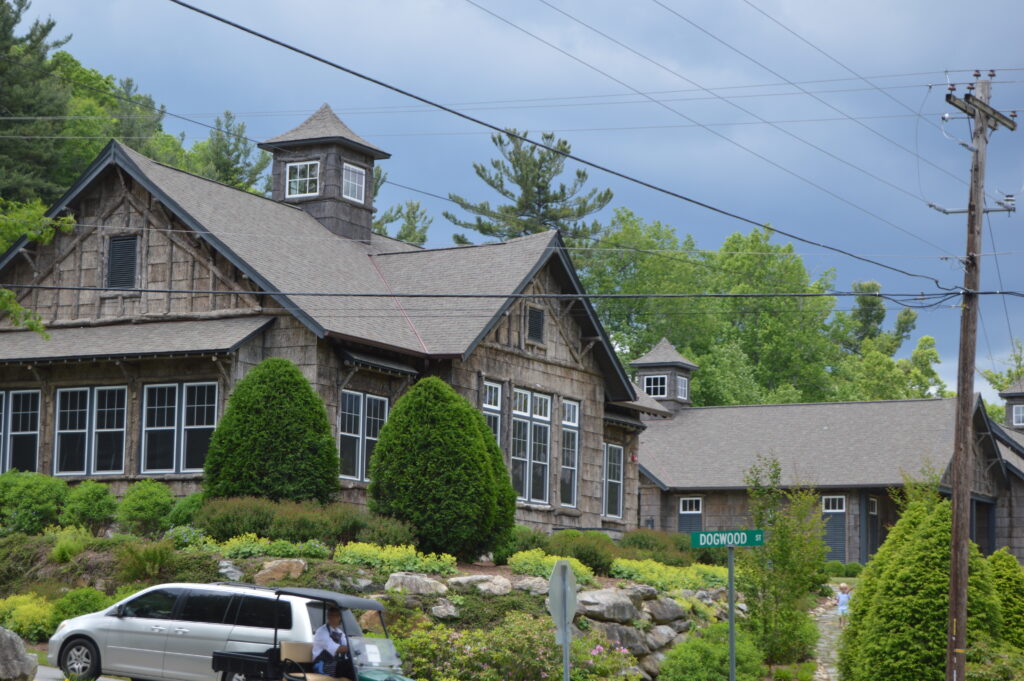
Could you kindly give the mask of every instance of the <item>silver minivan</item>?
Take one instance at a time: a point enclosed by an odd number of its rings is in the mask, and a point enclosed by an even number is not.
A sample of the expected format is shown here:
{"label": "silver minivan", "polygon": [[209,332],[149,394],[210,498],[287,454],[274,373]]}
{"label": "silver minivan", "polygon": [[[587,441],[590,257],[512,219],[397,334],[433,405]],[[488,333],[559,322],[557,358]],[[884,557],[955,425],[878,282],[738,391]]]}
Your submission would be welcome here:
{"label": "silver minivan", "polygon": [[[323,602],[295,595],[277,595],[273,589],[233,583],[201,584],[173,583],[150,587],[101,611],[63,621],[49,642],[49,664],[59,667],[68,677],[93,678],[102,674],[154,681],[217,681],[219,676],[211,667],[212,651],[261,653],[274,646],[277,640],[312,642],[314,630],[325,620]],[[360,632],[352,612],[346,610],[343,614],[345,631]]]}

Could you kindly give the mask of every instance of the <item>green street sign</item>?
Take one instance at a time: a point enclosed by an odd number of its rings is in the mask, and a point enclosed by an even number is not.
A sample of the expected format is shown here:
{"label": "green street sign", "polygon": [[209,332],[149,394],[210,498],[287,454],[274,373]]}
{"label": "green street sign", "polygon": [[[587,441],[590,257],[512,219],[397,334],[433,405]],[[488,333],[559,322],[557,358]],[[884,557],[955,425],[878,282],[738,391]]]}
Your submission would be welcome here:
{"label": "green street sign", "polygon": [[762,546],[764,542],[764,530],[734,530],[732,531],[715,531],[695,532],[691,533],[691,544],[692,548],[707,547],[739,547]]}

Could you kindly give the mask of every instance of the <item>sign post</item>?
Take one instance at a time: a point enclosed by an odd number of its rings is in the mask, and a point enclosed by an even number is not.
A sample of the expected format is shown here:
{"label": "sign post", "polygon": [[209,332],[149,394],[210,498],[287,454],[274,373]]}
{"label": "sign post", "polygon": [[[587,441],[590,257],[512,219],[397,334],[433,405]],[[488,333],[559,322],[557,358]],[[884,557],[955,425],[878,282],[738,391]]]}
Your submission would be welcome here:
{"label": "sign post", "polygon": [[718,531],[696,532],[691,533],[691,547],[727,547],[728,557],[728,617],[729,639],[729,681],[735,681],[736,677],[735,642],[735,594],[734,571],[734,549],[738,546],[747,547],[760,546],[764,545],[764,530],[736,530],[734,531]]}
{"label": "sign post", "polygon": [[563,647],[563,681],[569,681],[570,669],[571,624],[577,609],[576,581],[575,576],[568,561],[558,560],[555,565],[549,583],[548,609],[552,616],[556,627],[556,641]]}

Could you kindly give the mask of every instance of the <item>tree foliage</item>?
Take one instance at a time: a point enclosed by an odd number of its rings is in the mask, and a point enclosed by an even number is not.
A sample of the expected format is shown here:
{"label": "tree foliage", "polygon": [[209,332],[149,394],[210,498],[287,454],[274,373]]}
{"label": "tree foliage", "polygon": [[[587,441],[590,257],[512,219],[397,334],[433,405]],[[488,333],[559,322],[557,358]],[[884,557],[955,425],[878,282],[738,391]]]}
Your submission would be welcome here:
{"label": "tree foliage", "polygon": [[515,497],[500,451],[478,410],[439,378],[429,377],[421,380],[396,402],[387,422],[381,429],[370,467],[369,506],[372,511],[407,522],[413,527],[418,549],[427,552],[446,552],[468,561],[489,551],[505,539],[513,524]]}
{"label": "tree foliage", "polygon": [[998,391],[1004,391],[1024,377],[1024,343],[1018,339],[1013,339],[1013,347],[1006,363],[1007,367],[1004,371],[982,370],[982,374],[993,388]]}
{"label": "tree foliage", "polygon": [[229,497],[252,496],[297,501],[311,498],[325,503],[338,486],[339,458],[323,401],[297,367],[285,358],[268,358],[252,369],[238,382],[229,398],[225,413],[213,433],[205,463],[203,486],[207,497]]}
{"label": "tree foliage", "polygon": [[1003,629],[1006,641],[1024,653],[1024,569],[1019,560],[1004,547],[987,558],[994,581],[994,589],[1000,601],[1003,620]]}
{"label": "tree foliage", "polygon": [[271,163],[271,155],[264,151],[256,149],[255,145],[246,136],[245,122],[237,121],[231,111],[225,111],[223,117],[218,116],[208,138],[193,145],[186,157],[186,170],[227,185],[255,193],[257,182]]}
{"label": "tree foliage", "polygon": [[[587,224],[585,218],[603,209],[613,199],[611,190],[583,189],[589,177],[585,169],[577,168],[571,184],[555,183],[565,170],[566,155],[571,152],[571,145],[565,140],[556,138],[553,133],[543,133],[540,140],[547,148],[538,147],[521,140],[529,134],[509,128],[508,134],[494,134],[491,138],[501,157],[486,164],[473,163],[476,175],[507,202],[492,206],[489,201],[474,202],[455,194],[448,195],[461,209],[475,217],[469,220],[462,219],[445,210],[444,216],[455,225],[503,241],[512,238],[549,230],[560,230],[568,241],[586,240],[601,229],[596,221]],[[463,235],[457,235],[456,243],[469,243]]]}

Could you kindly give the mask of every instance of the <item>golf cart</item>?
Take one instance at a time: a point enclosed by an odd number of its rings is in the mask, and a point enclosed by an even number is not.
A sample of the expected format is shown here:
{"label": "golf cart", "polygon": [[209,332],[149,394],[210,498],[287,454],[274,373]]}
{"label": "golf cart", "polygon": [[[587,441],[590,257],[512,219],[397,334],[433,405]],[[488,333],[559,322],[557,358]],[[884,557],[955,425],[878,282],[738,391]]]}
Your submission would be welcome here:
{"label": "golf cart", "polygon": [[[392,642],[387,636],[382,604],[375,600],[357,597],[320,589],[304,588],[275,588],[274,592],[279,601],[281,596],[296,596],[310,600],[307,605],[313,630],[326,621],[328,608],[334,606],[341,610],[341,625],[348,642],[348,652],[338,663],[338,676],[353,681],[412,681],[402,674],[399,658]],[[337,681],[337,678],[313,672],[312,641],[281,641],[275,625],[273,646],[263,652],[215,651],[212,656],[212,667],[226,681],[242,681],[253,679],[264,681]],[[365,636],[352,610],[377,611],[385,637],[371,637]]]}

